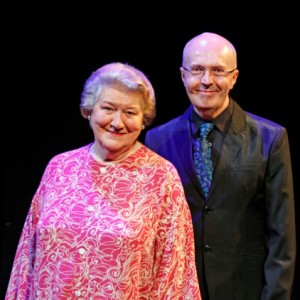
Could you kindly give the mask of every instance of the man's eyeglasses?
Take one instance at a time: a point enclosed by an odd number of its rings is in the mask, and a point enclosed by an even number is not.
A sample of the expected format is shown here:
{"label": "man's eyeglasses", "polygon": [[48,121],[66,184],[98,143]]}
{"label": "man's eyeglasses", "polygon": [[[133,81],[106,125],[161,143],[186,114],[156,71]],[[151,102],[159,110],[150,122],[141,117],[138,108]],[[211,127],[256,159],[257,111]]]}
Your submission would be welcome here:
{"label": "man's eyeglasses", "polygon": [[219,68],[206,69],[202,67],[198,66],[191,69],[185,68],[187,67],[182,66],[183,69],[188,72],[193,76],[203,76],[207,70],[210,74],[210,75],[218,77],[225,76],[235,71],[236,69],[237,68],[230,70],[226,70]]}

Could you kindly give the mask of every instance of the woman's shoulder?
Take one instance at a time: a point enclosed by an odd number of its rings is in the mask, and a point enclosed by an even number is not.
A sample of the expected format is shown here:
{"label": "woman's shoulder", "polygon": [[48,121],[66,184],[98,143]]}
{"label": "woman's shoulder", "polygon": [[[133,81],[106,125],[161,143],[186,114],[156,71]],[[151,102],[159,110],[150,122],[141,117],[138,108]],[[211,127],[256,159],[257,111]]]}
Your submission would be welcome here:
{"label": "woman's shoulder", "polygon": [[149,160],[149,163],[155,165],[159,164],[162,165],[167,166],[170,170],[170,168],[172,169],[174,168],[175,170],[175,166],[168,160],[143,144],[143,146],[142,148]]}
{"label": "woman's shoulder", "polygon": [[77,159],[81,157],[86,157],[89,152],[89,149],[91,145],[91,143],[86,145],[73,149],[62,152],[55,155],[50,159],[49,164],[54,163],[65,161],[71,159]]}

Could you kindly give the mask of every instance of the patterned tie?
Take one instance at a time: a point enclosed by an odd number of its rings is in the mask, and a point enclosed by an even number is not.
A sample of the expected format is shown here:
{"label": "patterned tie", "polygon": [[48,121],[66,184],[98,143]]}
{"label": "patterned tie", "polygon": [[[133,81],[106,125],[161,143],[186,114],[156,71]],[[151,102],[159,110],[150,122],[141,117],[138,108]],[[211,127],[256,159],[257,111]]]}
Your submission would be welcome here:
{"label": "patterned tie", "polygon": [[196,139],[194,147],[194,161],[197,174],[198,177],[206,198],[207,196],[212,178],[213,166],[211,158],[211,143],[208,142],[207,137],[211,130],[213,129],[214,125],[213,123],[203,123],[200,127],[199,137]]}

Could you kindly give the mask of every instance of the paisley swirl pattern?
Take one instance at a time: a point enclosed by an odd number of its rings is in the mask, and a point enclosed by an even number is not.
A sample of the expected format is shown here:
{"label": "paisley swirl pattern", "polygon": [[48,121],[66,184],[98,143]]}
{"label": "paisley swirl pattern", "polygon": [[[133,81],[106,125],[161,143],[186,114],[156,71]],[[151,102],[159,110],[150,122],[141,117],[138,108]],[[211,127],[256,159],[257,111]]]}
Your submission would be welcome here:
{"label": "paisley swirl pattern", "polygon": [[93,158],[89,151],[90,145],[57,155],[48,163],[39,186],[33,198],[19,242],[5,300],[26,299],[89,299],[131,299],[201,299],[196,274],[194,251],[194,239],[190,213],[179,177],[173,165],[144,146],[128,157],[117,163],[100,163]]}
{"label": "paisley swirl pattern", "polygon": [[199,138],[195,139],[194,150],[194,160],[196,172],[202,188],[204,193],[205,197],[207,197],[212,179],[213,169],[213,165],[211,157],[211,148],[212,144],[207,140],[207,137],[214,127],[214,123],[202,123],[200,127]]}

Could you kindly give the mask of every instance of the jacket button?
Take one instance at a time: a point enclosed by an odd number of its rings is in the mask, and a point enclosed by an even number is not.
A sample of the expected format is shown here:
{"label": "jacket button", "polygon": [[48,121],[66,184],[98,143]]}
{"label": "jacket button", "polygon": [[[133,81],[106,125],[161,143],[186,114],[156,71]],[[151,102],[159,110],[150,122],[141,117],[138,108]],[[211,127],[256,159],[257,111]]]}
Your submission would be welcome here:
{"label": "jacket button", "polygon": [[211,246],[207,244],[206,244],[204,249],[205,253],[207,253],[211,252]]}
{"label": "jacket button", "polygon": [[204,208],[204,213],[206,214],[210,214],[212,210],[209,206],[205,205]]}

